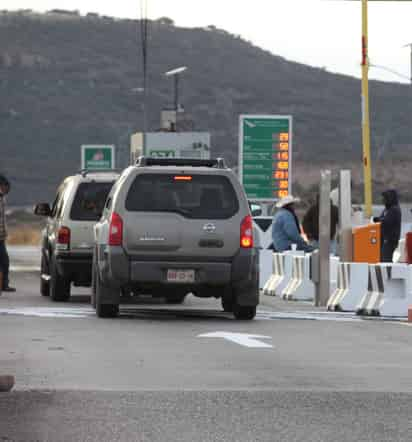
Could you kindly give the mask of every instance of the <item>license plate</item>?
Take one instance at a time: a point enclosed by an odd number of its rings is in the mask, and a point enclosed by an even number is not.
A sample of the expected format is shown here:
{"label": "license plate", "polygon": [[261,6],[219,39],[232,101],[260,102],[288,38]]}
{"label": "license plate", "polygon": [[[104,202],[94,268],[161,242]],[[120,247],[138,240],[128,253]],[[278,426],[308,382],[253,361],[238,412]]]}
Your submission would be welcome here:
{"label": "license plate", "polygon": [[167,280],[168,282],[179,283],[191,283],[195,281],[195,271],[193,270],[176,270],[170,269],[167,273]]}

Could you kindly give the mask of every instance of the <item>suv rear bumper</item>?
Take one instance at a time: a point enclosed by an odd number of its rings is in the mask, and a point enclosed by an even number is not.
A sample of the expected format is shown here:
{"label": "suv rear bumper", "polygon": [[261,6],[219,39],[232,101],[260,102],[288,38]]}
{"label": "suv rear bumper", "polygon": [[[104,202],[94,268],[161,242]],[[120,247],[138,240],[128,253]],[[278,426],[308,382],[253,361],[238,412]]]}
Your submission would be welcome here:
{"label": "suv rear bumper", "polygon": [[[188,262],[164,260],[164,257],[157,259],[151,257],[150,261],[136,260],[130,259],[121,247],[108,247],[103,255],[105,259],[99,262],[102,279],[107,285],[118,288],[125,286],[141,286],[160,290],[172,287],[196,291],[203,288],[232,286],[236,293],[239,304],[254,306],[258,304],[259,292],[258,282],[259,278],[259,252],[255,249],[242,249],[227,262],[214,262],[212,256],[210,261],[198,262],[194,261]],[[195,271],[195,282],[188,284],[172,284],[167,281],[167,274],[169,269],[180,270],[190,269]]]}
{"label": "suv rear bumper", "polygon": [[61,276],[72,281],[76,284],[83,285],[87,286],[91,284],[92,254],[74,254],[56,255],[56,262],[58,271]]}

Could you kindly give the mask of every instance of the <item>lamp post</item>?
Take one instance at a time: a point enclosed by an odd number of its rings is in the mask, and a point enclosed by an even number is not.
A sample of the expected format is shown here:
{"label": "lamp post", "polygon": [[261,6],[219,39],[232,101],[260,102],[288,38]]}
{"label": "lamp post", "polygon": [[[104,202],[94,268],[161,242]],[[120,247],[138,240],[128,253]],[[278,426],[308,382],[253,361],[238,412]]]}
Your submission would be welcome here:
{"label": "lamp post", "polygon": [[186,66],[182,66],[171,70],[166,72],[164,76],[170,77],[174,77],[174,98],[175,122],[175,130],[177,133],[178,129],[178,122],[179,100],[179,75],[186,71],[187,67]]}
{"label": "lamp post", "polygon": [[[143,154],[146,150],[146,145],[147,123],[147,101],[146,88],[144,87],[137,87],[130,90],[132,91],[130,92],[138,94],[143,94],[143,100],[141,104],[141,106],[143,117],[143,121],[142,142],[142,148]],[[133,160],[132,163],[134,162]]]}

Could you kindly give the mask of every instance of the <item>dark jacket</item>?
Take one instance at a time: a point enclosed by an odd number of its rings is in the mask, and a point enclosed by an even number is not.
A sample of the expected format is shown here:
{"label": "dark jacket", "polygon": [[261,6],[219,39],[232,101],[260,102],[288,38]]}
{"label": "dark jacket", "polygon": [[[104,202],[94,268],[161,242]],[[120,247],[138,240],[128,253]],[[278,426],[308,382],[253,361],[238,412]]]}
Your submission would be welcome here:
{"label": "dark jacket", "polygon": [[[316,203],[311,206],[306,213],[303,219],[302,225],[305,233],[310,241],[319,241],[319,205],[317,201]],[[339,222],[339,212],[337,207],[331,203],[331,239],[334,239],[336,234],[338,222]]]}
{"label": "dark jacket", "polygon": [[381,230],[382,240],[390,242],[396,245],[399,241],[401,232],[401,210],[399,204],[399,199],[396,190],[388,190],[382,193],[384,200],[385,206],[384,210],[380,216],[374,219],[375,222],[381,222]]}
{"label": "dark jacket", "polygon": [[5,217],[5,207],[4,198],[2,194],[0,192],[0,241],[5,241],[5,240],[7,236],[6,222]]}

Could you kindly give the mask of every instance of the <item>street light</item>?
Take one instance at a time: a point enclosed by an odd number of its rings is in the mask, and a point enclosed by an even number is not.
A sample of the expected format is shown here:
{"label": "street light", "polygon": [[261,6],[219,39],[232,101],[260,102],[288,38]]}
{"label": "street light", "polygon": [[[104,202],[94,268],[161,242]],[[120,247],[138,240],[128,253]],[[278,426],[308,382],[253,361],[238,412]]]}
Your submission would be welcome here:
{"label": "street light", "polygon": [[175,125],[175,131],[178,132],[177,125],[179,106],[179,75],[186,71],[188,67],[184,66],[183,66],[167,71],[164,76],[170,77],[174,77],[174,100],[175,120],[176,118]]}
{"label": "street light", "polygon": [[[143,121],[142,140],[142,148],[144,153],[146,148],[147,125],[147,116],[146,89],[143,87],[136,87],[131,89],[131,92],[135,94],[141,94],[143,95],[143,99],[141,105],[142,112],[143,116]],[[131,158],[132,165],[135,161],[135,158]]]}

